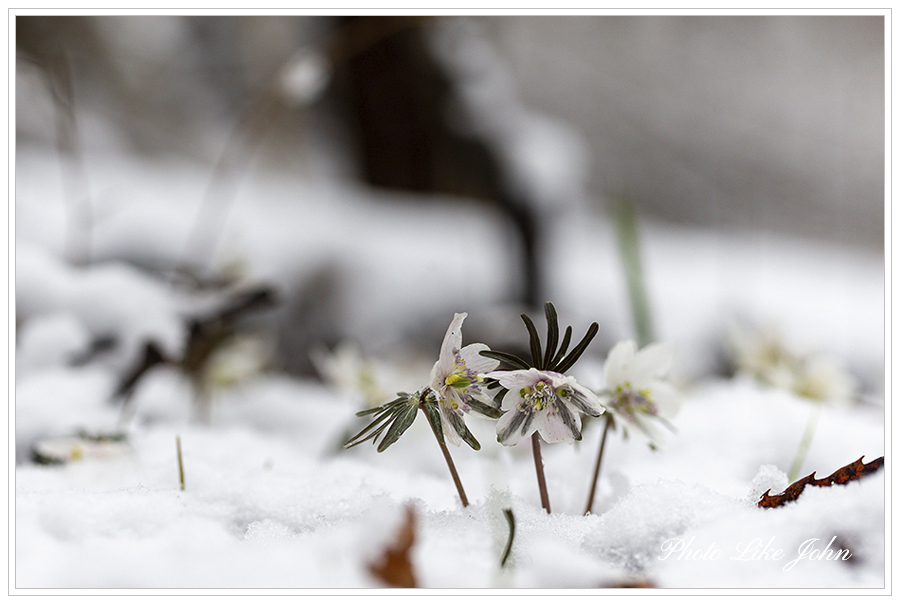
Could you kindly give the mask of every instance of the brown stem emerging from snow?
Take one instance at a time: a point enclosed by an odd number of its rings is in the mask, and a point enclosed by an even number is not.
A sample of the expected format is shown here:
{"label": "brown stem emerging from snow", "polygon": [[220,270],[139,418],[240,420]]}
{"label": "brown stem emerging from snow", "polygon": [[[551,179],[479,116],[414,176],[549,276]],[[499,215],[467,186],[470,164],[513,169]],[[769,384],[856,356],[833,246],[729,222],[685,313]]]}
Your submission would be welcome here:
{"label": "brown stem emerging from snow", "polygon": [[[456,468],[449,451],[446,445],[438,435],[436,428],[429,422],[428,422],[432,429],[447,464],[462,503],[463,507],[467,507],[469,503]],[[420,402],[420,409],[424,411],[423,406]]]}
{"label": "brown stem emerging from snow", "polygon": [[544,473],[542,458],[540,448],[540,438],[536,430],[532,435],[532,446],[535,465],[542,506],[549,515],[551,513],[548,493]]}
{"label": "brown stem emerging from snow", "polygon": [[600,447],[593,473],[592,481],[584,515],[591,513],[595,495],[596,485],[597,485],[600,472],[601,464],[608,432],[611,425],[611,416],[607,413],[604,430],[601,439]]}

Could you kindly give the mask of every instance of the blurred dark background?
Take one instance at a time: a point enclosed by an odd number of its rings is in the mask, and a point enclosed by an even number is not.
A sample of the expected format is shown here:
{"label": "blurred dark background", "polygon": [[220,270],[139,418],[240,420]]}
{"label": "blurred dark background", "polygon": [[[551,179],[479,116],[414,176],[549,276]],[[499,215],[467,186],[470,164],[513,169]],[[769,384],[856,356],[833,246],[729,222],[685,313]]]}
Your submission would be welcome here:
{"label": "blurred dark background", "polygon": [[[566,121],[589,147],[589,187],[597,199],[610,192],[627,190],[643,215],[665,220],[719,227],[758,225],[778,231],[879,249],[884,245],[884,23],[882,17],[788,16],[730,17],[508,16],[474,19],[479,32],[502,61],[522,104]],[[457,18],[386,17],[20,16],[16,18],[17,64],[17,144],[21,147],[53,141],[52,110],[36,91],[46,92],[42,71],[50,74],[53,95],[89,113],[81,122],[81,145],[111,145],[109,138],[91,135],[104,128],[116,131],[115,144],[142,154],[182,154],[214,162],[221,152],[221,130],[277,110],[259,153],[275,166],[294,170],[310,147],[339,159],[324,167],[383,187],[446,191],[490,199],[513,208],[522,202],[502,182],[483,136],[460,135],[446,109],[451,83],[446,69],[424,50],[437,25]],[[287,66],[314,53],[327,75],[320,91],[308,82],[280,107],[264,103],[284,80]]]}
{"label": "blurred dark background", "polygon": [[[831,349],[864,365],[874,384],[881,380],[881,341],[868,322],[860,329],[858,300],[880,298],[852,291],[884,254],[885,20],[867,16],[514,16],[480,17],[392,16],[15,16],[16,21],[16,142],[21,185],[17,191],[17,230],[76,264],[116,260],[155,274],[186,267],[202,277],[230,235],[223,225],[244,181],[265,182],[244,220],[245,260],[278,291],[279,317],[265,328],[279,340],[279,367],[303,375],[314,371],[309,350],[351,339],[418,341],[432,351],[451,312],[473,310],[467,334],[503,347],[522,340],[518,311],[537,313],[549,298],[577,325],[601,321],[598,351],[633,333],[626,289],[609,226],[608,209],[626,197],[644,225],[655,225],[655,239],[669,227],[685,228],[691,243],[661,254],[676,261],[652,275],[650,306],[662,316],[659,337],[680,338],[685,348],[711,349],[727,313],[783,314],[794,326],[822,320],[832,328]],[[813,242],[835,252],[837,280],[803,286],[807,267],[769,234]],[[192,183],[165,200],[148,185],[167,181]],[[302,188],[318,182],[346,185],[337,199]],[[151,207],[174,204],[185,209],[153,224]],[[140,175],[134,184],[111,184],[114,171]],[[846,249],[863,255],[865,270],[841,256]],[[60,186],[41,176],[63,166]],[[256,230],[248,216],[275,218]],[[714,363],[703,361],[697,373],[715,371]],[[18,320],[33,311],[19,301]],[[705,307],[694,300],[705,286]],[[696,270],[715,255],[705,274]],[[335,216],[323,210],[332,198]],[[192,170],[181,182],[180,167]]]}

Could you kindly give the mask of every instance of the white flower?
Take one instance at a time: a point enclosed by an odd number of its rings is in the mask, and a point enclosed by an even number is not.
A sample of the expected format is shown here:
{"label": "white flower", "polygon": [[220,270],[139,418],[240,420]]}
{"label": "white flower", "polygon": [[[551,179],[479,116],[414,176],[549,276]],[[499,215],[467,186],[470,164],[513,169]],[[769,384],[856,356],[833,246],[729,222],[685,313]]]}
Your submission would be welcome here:
{"label": "white flower", "polygon": [[735,323],[730,328],[729,339],[735,364],[739,373],[748,375],[761,383],[784,390],[814,401],[848,401],[853,398],[856,386],[854,378],[840,362],[825,355],[789,347],[776,327],[772,325],[756,330],[745,328]]}
{"label": "white flower", "polygon": [[463,414],[474,411],[481,414],[491,416],[490,411],[495,409],[483,381],[483,374],[494,370],[499,365],[499,361],[483,357],[479,353],[490,348],[486,344],[476,343],[462,347],[461,326],[468,313],[456,313],[445,335],[438,360],[432,368],[430,382],[430,387],[437,397],[441,416],[442,429],[445,437],[453,444],[459,445],[462,436],[469,434],[463,420]]}
{"label": "white flower", "polygon": [[819,402],[844,402],[852,400],[855,394],[856,382],[850,373],[836,360],[823,355],[812,355],[804,359],[796,374],[792,389],[795,394],[808,399]]}
{"label": "white flower", "polygon": [[799,360],[803,354],[788,347],[783,340],[781,332],[777,325],[771,323],[761,328],[754,329],[732,322],[728,329],[727,340],[732,358],[738,372],[747,375],[764,384],[787,390],[792,389]]}
{"label": "white flower", "polygon": [[204,385],[208,386],[225,388],[234,386],[260,374],[264,371],[271,357],[271,350],[267,343],[259,337],[244,334],[226,340],[217,348],[213,351],[203,369],[203,377]]}
{"label": "white flower", "polygon": [[679,400],[675,388],[663,379],[670,369],[674,356],[674,345],[670,343],[653,343],[638,351],[634,341],[629,340],[617,343],[608,354],[604,367],[605,389],[601,392],[614,417],[638,429],[648,440],[652,446],[662,446],[662,434],[657,425],[648,419],[652,416],[666,421],[673,417],[679,408]]}
{"label": "white flower", "polygon": [[325,349],[314,349],[310,355],[314,365],[322,377],[338,389],[355,397],[361,396],[367,407],[375,407],[383,403],[389,397],[386,383],[397,384],[399,378],[391,372],[389,367],[363,355],[359,348],[351,343],[341,343],[332,352]]}
{"label": "white flower", "polygon": [[597,417],[605,410],[594,393],[576,383],[574,378],[556,372],[531,369],[491,372],[486,377],[498,380],[501,386],[509,390],[503,397],[501,408],[505,413],[498,421],[496,429],[499,443],[509,446],[513,446],[537,430],[541,437],[548,443],[564,442],[571,443],[582,438],[580,412]]}

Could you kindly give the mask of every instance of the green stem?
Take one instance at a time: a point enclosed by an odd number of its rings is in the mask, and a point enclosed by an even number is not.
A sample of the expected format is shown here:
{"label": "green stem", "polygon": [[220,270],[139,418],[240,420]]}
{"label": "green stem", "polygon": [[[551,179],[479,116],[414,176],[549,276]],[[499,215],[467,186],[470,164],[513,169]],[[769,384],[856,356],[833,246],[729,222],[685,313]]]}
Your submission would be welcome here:
{"label": "green stem", "polygon": [[612,423],[611,419],[611,415],[607,414],[605,421],[605,425],[601,439],[600,446],[596,462],[594,467],[592,480],[590,490],[584,515],[591,513],[595,495],[596,486],[598,482],[603,454],[608,433]]}
{"label": "green stem", "polygon": [[626,278],[633,319],[640,346],[644,346],[653,341],[653,330],[650,310],[645,286],[640,253],[640,245],[637,227],[637,218],[633,202],[627,197],[623,196],[613,208],[613,220],[621,259]]}
{"label": "green stem", "polygon": [[788,479],[789,483],[793,483],[797,478],[810,446],[816,427],[820,411],[820,405],[814,403],[812,408],[803,437],[789,473]]}
{"label": "green stem", "polygon": [[551,513],[548,493],[545,479],[540,447],[540,438],[536,430],[532,435],[532,447],[534,460],[542,506],[549,515]]}
{"label": "green stem", "polygon": [[183,461],[182,454],[181,446],[180,435],[176,435],[176,447],[179,476],[180,490],[185,491],[185,482]]}
{"label": "green stem", "polygon": [[515,535],[515,519],[511,508],[503,508],[503,512],[509,527],[509,535],[505,549],[501,558],[500,567],[504,567],[510,555]]}

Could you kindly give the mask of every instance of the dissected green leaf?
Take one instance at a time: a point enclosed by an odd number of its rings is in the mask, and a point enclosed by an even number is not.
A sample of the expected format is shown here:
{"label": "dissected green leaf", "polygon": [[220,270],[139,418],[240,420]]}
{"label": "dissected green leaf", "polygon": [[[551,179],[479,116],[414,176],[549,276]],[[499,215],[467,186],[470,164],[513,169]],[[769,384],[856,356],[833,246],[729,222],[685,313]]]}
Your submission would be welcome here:
{"label": "dissected green leaf", "polygon": [[373,409],[369,409],[357,413],[358,417],[376,412],[375,416],[369,424],[358,433],[346,441],[343,446],[345,448],[350,448],[368,440],[376,440],[392,422],[396,421],[397,417],[407,406],[416,404],[415,398],[405,393],[400,393],[403,395],[396,399],[379,407]]}
{"label": "dissected green leaf", "polygon": [[475,411],[491,419],[498,419],[503,413],[500,409],[483,403],[474,399],[470,399],[467,404]]}
{"label": "dissected green leaf", "polygon": [[547,368],[551,370],[557,365],[564,356],[568,348],[573,332],[572,326],[567,326],[563,339],[558,351]]}
{"label": "dissected green leaf", "polygon": [[400,397],[394,400],[377,407],[362,410],[355,413],[356,417],[361,417],[382,411],[387,409],[397,404],[401,403],[409,397],[406,393],[398,393]]}
{"label": "dissected green leaf", "polygon": [[476,451],[481,448],[479,443],[468,429],[462,417],[454,413],[448,413],[446,416],[453,427],[461,437],[463,441]]}
{"label": "dissected green leaf", "polygon": [[421,407],[438,440],[441,445],[445,444],[439,409],[436,403],[426,402]]}
{"label": "dissected green leaf", "polygon": [[520,315],[525,324],[529,334],[529,341],[533,367],[542,368],[542,359],[540,339],[535,326],[531,319],[524,313]]}
{"label": "dissected green leaf", "polygon": [[558,317],[555,307],[550,301],[545,304],[545,312],[547,324],[547,337],[546,350],[543,359],[543,368],[550,368],[550,364],[555,352],[558,343],[559,333]]}
{"label": "dissected green leaf", "polygon": [[519,357],[513,354],[492,350],[485,350],[478,353],[482,356],[506,363],[518,369],[527,369],[531,366]]}
{"label": "dissected green leaf", "polygon": [[570,369],[586,349],[592,339],[595,337],[599,330],[599,325],[595,322],[592,323],[583,339],[579,343],[563,360],[555,370],[560,373],[564,373]]}
{"label": "dissected green leaf", "polygon": [[342,447],[347,448],[351,448],[366,441],[377,437],[385,426],[387,426],[392,418],[392,410],[386,410],[367,425],[359,432],[347,440]]}
{"label": "dissected green leaf", "polygon": [[400,409],[392,423],[390,428],[378,446],[376,451],[382,452],[399,439],[399,438],[412,424],[418,411],[418,403],[414,400],[410,399],[408,405]]}

